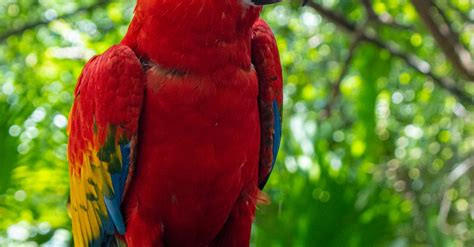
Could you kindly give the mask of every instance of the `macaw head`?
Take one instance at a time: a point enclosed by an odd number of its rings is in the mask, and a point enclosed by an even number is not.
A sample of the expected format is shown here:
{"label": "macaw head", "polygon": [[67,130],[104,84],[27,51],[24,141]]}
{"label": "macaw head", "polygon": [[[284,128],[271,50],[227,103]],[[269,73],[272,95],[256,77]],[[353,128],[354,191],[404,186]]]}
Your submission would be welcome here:
{"label": "macaw head", "polygon": [[248,5],[259,6],[271,4],[281,2],[281,0],[218,0],[197,0],[193,1],[179,0],[170,1],[162,0],[138,0],[138,4],[157,4],[172,3],[176,6],[192,4],[203,5],[218,5],[222,3],[229,5],[240,5],[244,6]]}
{"label": "macaw head", "polygon": [[153,16],[154,22],[172,26],[177,29],[196,30],[209,32],[221,29],[236,29],[233,27],[244,27],[248,23],[250,26],[258,17],[262,7],[264,5],[280,2],[282,0],[138,0],[135,13],[146,17]]}
{"label": "macaw head", "polygon": [[248,56],[250,47],[249,41],[252,34],[252,26],[259,17],[263,5],[276,3],[282,0],[137,0],[134,17],[127,33],[122,42],[135,50],[137,54],[144,56],[165,67],[178,68],[189,71],[207,71],[212,70],[224,62],[234,62],[250,68],[251,62]]}

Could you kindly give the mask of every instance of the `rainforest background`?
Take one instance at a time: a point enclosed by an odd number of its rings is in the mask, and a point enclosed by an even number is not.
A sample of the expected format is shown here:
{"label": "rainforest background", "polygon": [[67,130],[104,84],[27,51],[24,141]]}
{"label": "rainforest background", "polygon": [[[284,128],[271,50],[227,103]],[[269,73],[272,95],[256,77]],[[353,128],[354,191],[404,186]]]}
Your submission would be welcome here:
{"label": "rainforest background", "polygon": [[[267,7],[263,14],[276,34],[284,68],[285,90],[283,141],[276,168],[265,190],[272,200],[272,204],[259,206],[252,237],[252,246],[474,246],[474,69],[474,0],[312,0],[303,8],[299,2],[287,2]],[[134,1],[116,0],[1,0],[0,5],[0,246],[71,246],[70,220],[65,209],[69,191],[66,155],[66,137],[67,116],[73,101],[72,94],[78,75],[88,59],[120,41],[133,14]]]}

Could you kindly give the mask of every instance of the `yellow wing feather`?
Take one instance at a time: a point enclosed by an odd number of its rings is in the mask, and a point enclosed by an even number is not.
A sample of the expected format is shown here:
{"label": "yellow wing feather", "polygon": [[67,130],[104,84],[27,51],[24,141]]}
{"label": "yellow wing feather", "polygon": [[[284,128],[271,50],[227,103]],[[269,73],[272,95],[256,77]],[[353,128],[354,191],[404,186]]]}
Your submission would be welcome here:
{"label": "yellow wing feather", "polygon": [[[108,171],[109,167],[109,163],[100,161],[98,157],[97,152],[94,149],[84,152],[84,156],[80,176],[73,174],[71,176],[71,210],[72,218],[76,218],[80,221],[73,221],[73,234],[75,238],[75,246],[89,246],[91,242],[100,238],[102,225],[101,218],[105,218],[109,217],[104,200],[100,195],[109,195],[114,193],[111,178]],[[122,157],[119,144],[116,147],[116,153],[121,163]]]}

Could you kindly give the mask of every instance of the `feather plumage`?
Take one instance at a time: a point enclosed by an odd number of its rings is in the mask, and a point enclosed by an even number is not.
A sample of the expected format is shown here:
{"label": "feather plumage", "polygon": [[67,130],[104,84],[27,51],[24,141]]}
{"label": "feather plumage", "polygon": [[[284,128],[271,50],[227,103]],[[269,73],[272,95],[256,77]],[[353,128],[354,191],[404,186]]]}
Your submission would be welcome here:
{"label": "feather plumage", "polygon": [[131,149],[135,148],[139,115],[142,104],[144,85],[144,75],[139,61],[131,49],[125,46],[119,45],[111,48],[101,55],[92,58],[84,68],[75,91],[75,99],[73,107],[70,113],[68,131],[70,137],[68,145],[68,158],[70,166],[71,192],[71,204],[70,212],[72,217],[74,241],[76,246],[100,246],[111,240],[115,233],[125,234],[125,226],[121,208],[121,204],[126,186],[127,180],[131,175],[134,159],[131,155]]}

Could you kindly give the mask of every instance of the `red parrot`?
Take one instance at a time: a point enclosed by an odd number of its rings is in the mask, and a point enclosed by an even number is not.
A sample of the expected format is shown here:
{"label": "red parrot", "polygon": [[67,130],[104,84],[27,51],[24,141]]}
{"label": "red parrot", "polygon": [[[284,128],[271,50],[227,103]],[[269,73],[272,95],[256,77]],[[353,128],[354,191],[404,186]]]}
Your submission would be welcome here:
{"label": "red parrot", "polygon": [[274,166],[280,143],[282,102],[282,73],[276,41],[270,28],[259,16],[262,6],[279,0],[138,0],[128,32],[120,44],[113,46],[102,54],[94,57],[85,65],[74,92],[75,97],[69,119],[68,157],[70,174],[70,212],[75,246],[111,246],[124,244],[131,246],[249,246],[251,228],[259,192],[264,186]]}

